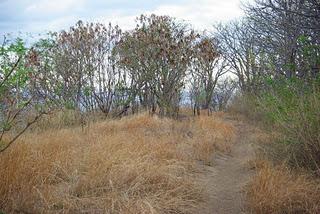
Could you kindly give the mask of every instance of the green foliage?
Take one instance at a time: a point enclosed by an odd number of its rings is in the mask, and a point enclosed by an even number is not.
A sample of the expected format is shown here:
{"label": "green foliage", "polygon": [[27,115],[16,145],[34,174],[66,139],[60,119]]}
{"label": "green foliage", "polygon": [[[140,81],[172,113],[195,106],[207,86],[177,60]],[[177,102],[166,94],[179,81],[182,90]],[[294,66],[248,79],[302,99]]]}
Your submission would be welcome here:
{"label": "green foliage", "polygon": [[308,82],[298,79],[288,79],[290,80],[280,79],[282,80],[267,81],[269,87],[267,91],[268,92],[260,93],[260,96],[255,98],[256,102],[256,109],[262,116],[263,121],[273,125],[285,135],[285,139],[281,143],[286,144],[287,158],[292,165],[305,167],[316,171],[320,165],[320,159],[319,155],[320,149],[320,86],[318,79]]}
{"label": "green foliage", "polygon": [[0,57],[0,67],[1,73],[0,73],[2,81],[0,83],[0,97],[8,93],[12,90],[20,91],[24,90],[27,85],[29,79],[29,75],[31,71],[31,69],[25,66],[25,62],[24,57],[26,55],[27,49],[22,39],[18,38],[13,43],[7,44],[5,40],[5,45],[1,48]]}
{"label": "green foliage", "polygon": [[198,96],[195,97],[197,103],[202,104],[204,104],[206,100],[206,92],[202,86],[199,90],[199,92]]}
{"label": "green foliage", "polygon": [[15,109],[21,109],[28,105],[28,100],[25,96],[27,89],[30,76],[31,69],[26,66],[25,56],[27,52],[27,49],[22,39],[18,38],[17,40],[11,41],[5,40],[1,48],[0,55],[0,106],[1,110],[0,117],[1,130],[6,130],[10,129],[11,125],[6,118],[5,112],[12,111]]}
{"label": "green foliage", "polygon": [[2,121],[0,124],[0,130],[9,131],[11,129],[12,125],[12,124],[6,121]]}
{"label": "green foliage", "polygon": [[76,109],[76,105],[75,102],[71,101],[65,101],[64,104],[65,109],[70,110],[75,110]]}
{"label": "green foliage", "polygon": [[[307,69],[305,70],[315,71],[315,70],[319,71],[320,59],[320,48],[319,44],[317,44],[313,43],[311,38],[305,35],[300,35],[297,42],[298,44],[298,48],[300,55],[300,59],[301,69]],[[313,79],[315,74],[311,72],[311,76],[309,76]]]}
{"label": "green foliage", "polygon": [[[26,131],[28,127],[36,121],[40,117],[41,113],[33,111],[40,108],[34,108],[34,95],[36,92],[32,86],[36,83],[36,78],[33,72],[33,60],[30,54],[31,50],[27,48],[22,39],[18,38],[12,41],[8,40],[5,38],[2,44],[0,52],[0,127],[0,141],[4,141],[3,139],[6,133],[10,133],[10,138],[6,138],[5,146],[0,149],[0,153],[7,149],[17,138]],[[38,106],[42,105],[41,110],[44,107],[43,102]]]}
{"label": "green foliage", "polygon": [[92,93],[92,88],[89,86],[84,86],[83,92],[85,96],[89,97]]}

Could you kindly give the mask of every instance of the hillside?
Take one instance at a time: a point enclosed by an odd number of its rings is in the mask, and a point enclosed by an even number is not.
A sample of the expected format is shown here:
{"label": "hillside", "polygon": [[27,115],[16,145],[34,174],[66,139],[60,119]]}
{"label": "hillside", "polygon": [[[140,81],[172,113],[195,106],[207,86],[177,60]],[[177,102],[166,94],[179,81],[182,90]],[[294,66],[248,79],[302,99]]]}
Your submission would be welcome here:
{"label": "hillside", "polygon": [[56,129],[49,129],[40,132],[36,131],[27,133],[9,149],[0,156],[0,174],[2,175],[0,188],[1,208],[4,212],[23,213],[50,213],[54,212],[73,213],[85,212],[90,213],[193,213],[200,207],[202,203],[207,201],[206,194],[212,194],[208,191],[207,184],[198,182],[199,175],[206,176],[206,166],[215,165],[211,155],[220,153],[229,154],[235,141],[235,127],[229,122],[225,121],[219,116],[188,118],[180,122],[169,119],[160,119],[156,116],[152,117],[146,114],[141,114],[127,118],[94,123],[84,129],[80,127]]}
{"label": "hillside", "polygon": [[145,214],[233,214],[244,213],[267,214],[320,214],[320,0],[231,0],[227,1],[209,0],[158,1],[46,0],[0,0],[0,214],[76,213]]}

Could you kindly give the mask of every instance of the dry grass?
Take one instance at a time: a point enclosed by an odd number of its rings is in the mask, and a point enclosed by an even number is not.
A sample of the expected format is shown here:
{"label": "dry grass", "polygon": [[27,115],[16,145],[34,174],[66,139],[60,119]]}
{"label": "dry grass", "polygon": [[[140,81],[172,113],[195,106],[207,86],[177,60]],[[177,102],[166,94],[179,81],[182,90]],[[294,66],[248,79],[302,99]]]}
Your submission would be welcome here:
{"label": "dry grass", "polygon": [[[31,128],[32,131],[37,131],[41,132],[46,130],[55,129],[60,129],[74,127],[83,126],[87,126],[97,122],[102,121],[107,119],[105,115],[103,113],[99,112],[92,112],[84,113],[79,111],[66,109],[59,111],[49,113],[51,114],[42,115],[35,125],[34,124]],[[25,117],[31,117],[31,119],[34,115],[30,112],[26,115],[22,115]]]}
{"label": "dry grass", "polygon": [[83,131],[80,127],[59,130],[55,129],[49,130],[39,133],[28,133],[8,150],[0,155],[0,210],[10,213],[77,213],[81,212],[88,213],[192,213],[202,202],[205,190],[194,181],[197,159],[209,163],[211,154],[217,151],[227,152],[234,136],[233,127],[216,117],[202,117],[192,120],[185,120],[181,122],[149,116],[143,114],[114,121],[99,122],[91,125]]}
{"label": "dry grass", "polygon": [[263,214],[294,213],[309,213],[311,214],[320,213],[320,180],[312,177],[306,172],[302,172],[297,170],[293,170],[288,167],[284,154],[281,159],[278,147],[277,149],[278,143],[276,141],[282,138],[282,134],[274,131],[272,132],[267,132],[255,127],[248,137],[248,141],[256,143],[259,148],[256,159],[248,162],[251,168],[256,170],[256,175],[251,180],[248,186],[247,192],[248,206],[252,213]]}
{"label": "dry grass", "polygon": [[249,205],[253,212],[258,214],[294,213],[309,213],[311,214],[320,213],[320,184],[318,181],[303,174],[291,171],[283,165],[275,167],[269,163],[261,161],[257,162],[258,172],[249,185],[248,194]]}
{"label": "dry grass", "polygon": [[[320,180],[310,175],[306,170],[302,171],[295,170],[289,168],[285,159],[279,157],[280,155],[279,150],[274,146],[278,145],[277,141],[283,138],[283,134],[277,130],[267,131],[256,125],[250,125],[247,127],[248,135],[244,136],[247,142],[254,144],[257,154],[254,160],[248,160],[248,166],[251,169],[255,169],[255,174],[251,179],[246,188],[248,209],[251,213],[262,214],[273,214],[286,213],[290,214],[305,213],[315,214],[320,212]],[[242,121],[243,120],[240,115],[238,118]]]}
{"label": "dry grass", "polygon": [[[202,161],[206,164],[211,165],[212,153],[215,151],[230,152],[230,143],[234,138],[235,133],[234,132],[234,128],[227,123],[221,120],[213,120],[206,116],[202,116],[199,118],[197,118],[193,125],[195,126],[195,135],[196,140],[192,143],[193,145],[193,149],[197,159]],[[217,118],[219,117],[214,117]]]}

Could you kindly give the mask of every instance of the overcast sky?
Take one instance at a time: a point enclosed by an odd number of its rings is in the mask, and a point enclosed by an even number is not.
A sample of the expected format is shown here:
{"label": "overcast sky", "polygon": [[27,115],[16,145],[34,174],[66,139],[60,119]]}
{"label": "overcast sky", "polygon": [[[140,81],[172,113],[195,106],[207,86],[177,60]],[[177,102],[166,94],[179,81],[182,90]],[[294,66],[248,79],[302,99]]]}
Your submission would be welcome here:
{"label": "overcast sky", "polygon": [[57,31],[68,28],[79,20],[88,21],[95,21],[103,23],[111,22],[119,25],[123,29],[132,29],[135,25],[134,18],[141,14],[149,14],[154,13],[158,15],[168,15],[173,16],[181,20],[185,20],[192,24],[197,29],[211,28],[212,24],[222,21],[240,18],[243,14],[240,8],[241,4],[240,0],[0,0],[0,34],[12,33],[16,34],[19,32],[36,34],[51,31]]}

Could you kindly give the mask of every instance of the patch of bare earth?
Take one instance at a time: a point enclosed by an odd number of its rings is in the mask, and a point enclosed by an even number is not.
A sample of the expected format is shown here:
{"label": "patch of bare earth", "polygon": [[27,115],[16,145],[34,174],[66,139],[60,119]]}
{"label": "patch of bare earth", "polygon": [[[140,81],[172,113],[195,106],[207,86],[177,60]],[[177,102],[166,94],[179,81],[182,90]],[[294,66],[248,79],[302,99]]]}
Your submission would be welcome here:
{"label": "patch of bare earth", "polygon": [[234,144],[230,149],[230,154],[220,153],[213,154],[211,166],[206,166],[200,165],[203,169],[204,173],[199,180],[206,189],[208,196],[208,201],[204,204],[203,209],[199,209],[199,213],[203,213],[233,214],[246,213],[246,203],[245,188],[253,174],[253,170],[249,167],[248,162],[253,159],[255,154],[252,140],[250,139],[255,131],[255,128],[242,122],[226,118],[223,118],[236,127],[236,139]]}

